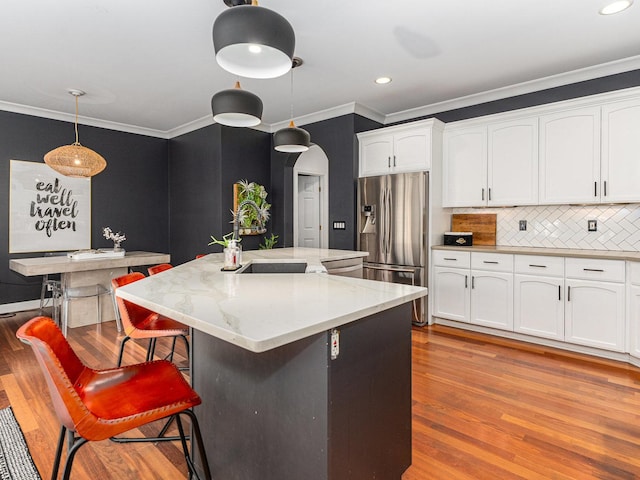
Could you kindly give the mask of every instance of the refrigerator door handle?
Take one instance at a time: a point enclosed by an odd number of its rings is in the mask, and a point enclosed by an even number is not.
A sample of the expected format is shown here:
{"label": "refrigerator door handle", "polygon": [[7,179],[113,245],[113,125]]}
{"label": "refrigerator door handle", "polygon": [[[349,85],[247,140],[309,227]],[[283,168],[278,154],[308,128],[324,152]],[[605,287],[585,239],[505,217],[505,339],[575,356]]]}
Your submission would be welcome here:
{"label": "refrigerator door handle", "polygon": [[383,266],[384,267],[368,264],[363,264],[363,268],[368,269],[386,271],[390,271],[404,273],[411,273],[415,274],[417,268],[405,267]]}
{"label": "refrigerator door handle", "polygon": [[391,251],[391,220],[392,196],[390,190],[387,190],[386,203],[385,212],[386,210],[386,224],[387,228],[386,235],[386,245],[385,252],[388,256]]}

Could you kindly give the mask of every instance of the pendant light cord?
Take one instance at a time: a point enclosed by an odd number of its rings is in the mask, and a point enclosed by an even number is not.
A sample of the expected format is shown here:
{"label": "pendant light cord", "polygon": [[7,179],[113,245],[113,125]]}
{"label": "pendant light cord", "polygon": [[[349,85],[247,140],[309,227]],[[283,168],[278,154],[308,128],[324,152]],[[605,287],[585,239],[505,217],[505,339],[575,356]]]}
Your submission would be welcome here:
{"label": "pendant light cord", "polygon": [[78,95],[75,95],[75,141],[74,145],[80,145],[78,137]]}

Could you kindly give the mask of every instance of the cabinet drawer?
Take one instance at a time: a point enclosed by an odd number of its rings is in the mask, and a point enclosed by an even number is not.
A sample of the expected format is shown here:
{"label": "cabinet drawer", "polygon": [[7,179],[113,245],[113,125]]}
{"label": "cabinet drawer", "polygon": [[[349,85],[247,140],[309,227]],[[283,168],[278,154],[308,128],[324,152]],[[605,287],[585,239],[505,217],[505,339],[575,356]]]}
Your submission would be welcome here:
{"label": "cabinet drawer", "polygon": [[466,251],[436,250],[433,253],[433,264],[437,266],[444,266],[460,268],[470,268],[470,252]]}
{"label": "cabinet drawer", "polygon": [[570,278],[591,280],[617,282],[621,283],[625,281],[625,262],[621,260],[587,259],[575,258],[565,258],[565,265],[566,277]]}
{"label": "cabinet drawer", "polygon": [[529,255],[515,255],[515,273],[532,275],[555,276],[564,277],[564,257]]}
{"label": "cabinet drawer", "polygon": [[640,262],[628,262],[629,274],[629,280],[631,284],[636,285],[640,285]]}
{"label": "cabinet drawer", "polygon": [[514,264],[514,256],[509,254],[486,253],[482,252],[473,252],[471,256],[471,268],[491,271],[508,272],[513,272]]}

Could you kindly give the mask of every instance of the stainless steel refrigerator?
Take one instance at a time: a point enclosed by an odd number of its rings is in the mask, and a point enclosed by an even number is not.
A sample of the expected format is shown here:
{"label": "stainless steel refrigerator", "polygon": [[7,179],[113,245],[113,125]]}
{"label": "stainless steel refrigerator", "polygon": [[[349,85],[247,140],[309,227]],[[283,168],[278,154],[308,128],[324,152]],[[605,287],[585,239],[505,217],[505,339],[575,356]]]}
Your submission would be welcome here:
{"label": "stainless steel refrigerator", "polygon": [[[364,260],[363,278],[382,281],[422,286],[427,286],[427,278],[428,252],[427,248],[428,210],[428,172],[418,172],[358,178],[358,250],[370,252]],[[413,323],[421,325],[426,323],[425,298],[414,301]]]}

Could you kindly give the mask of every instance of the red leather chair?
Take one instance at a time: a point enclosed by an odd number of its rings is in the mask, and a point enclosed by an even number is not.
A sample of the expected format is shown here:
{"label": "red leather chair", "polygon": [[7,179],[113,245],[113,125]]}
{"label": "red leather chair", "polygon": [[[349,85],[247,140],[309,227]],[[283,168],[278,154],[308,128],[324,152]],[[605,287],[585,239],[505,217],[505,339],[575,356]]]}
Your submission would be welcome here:
{"label": "red leather chair", "polygon": [[162,263],[164,264],[159,264],[154,266],[148,267],[148,274],[151,275],[157,274],[174,267],[171,264],[167,263]]}
{"label": "red leather chair", "polygon": [[58,327],[50,318],[40,316],[32,319],[18,329],[16,336],[23,342],[32,347],[47,382],[55,411],[61,423],[61,427],[51,479],[57,479],[65,436],[68,440],[68,449],[62,478],[66,480],[70,475],[74,458],[79,448],[87,442],[108,439],[157,420],[173,416],[176,420],[190,476],[200,478],[188,451],[184,430],[180,416],[186,414],[190,419],[205,479],[211,478],[197,418],[191,409],[201,403],[200,397],[189,385],[174,364],[165,360],[103,370],[96,370],[88,367],[79,359]]}
{"label": "red leather chair", "polygon": [[[116,296],[116,300],[125,336],[121,342],[117,366],[121,366],[125,343],[131,339],[149,339],[149,343],[146,360],[150,362],[153,358],[157,338],[168,337],[174,337],[170,359],[172,359],[176,337],[182,337],[189,353],[189,345],[186,337],[189,333],[188,326],[152,311],[146,308]],[[113,292],[120,287],[145,278],[144,273],[135,272],[111,279]]]}

